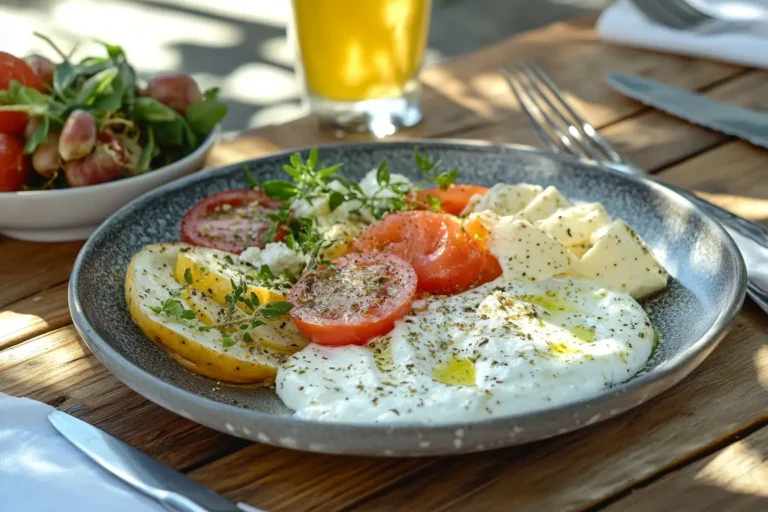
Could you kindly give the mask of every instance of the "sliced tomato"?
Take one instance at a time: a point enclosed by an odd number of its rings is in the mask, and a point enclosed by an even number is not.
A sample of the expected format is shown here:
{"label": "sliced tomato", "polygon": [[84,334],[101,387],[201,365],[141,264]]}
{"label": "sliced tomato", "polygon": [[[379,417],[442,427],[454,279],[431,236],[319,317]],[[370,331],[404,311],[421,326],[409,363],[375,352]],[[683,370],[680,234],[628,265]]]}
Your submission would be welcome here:
{"label": "sliced tomato", "polygon": [[[281,202],[270,199],[261,190],[243,189],[236,189],[215,193],[201,200],[186,212],[181,221],[182,238],[185,242],[200,246],[209,247],[237,254],[252,246],[264,247],[264,234],[273,223],[267,216],[279,208]],[[276,239],[281,239],[286,233],[279,233]]]}
{"label": "sliced tomato", "polygon": [[[21,59],[4,52],[0,52],[0,90],[6,90],[10,88],[10,83],[14,80],[25,86],[31,87],[39,91],[44,91],[44,86],[42,82],[29,65]],[[23,134],[27,123],[27,115],[20,112],[0,112],[0,133],[14,134],[17,135]]]}
{"label": "sliced tomato", "polygon": [[479,219],[475,218],[467,222],[464,226],[467,233],[472,236],[482,252],[483,258],[482,270],[475,284],[477,286],[494,280],[502,275],[502,269],[496,257],[489,251],[490,236],[490,232],[482,223]]}
{"label": "sliced tomato", "polygon": [[488,190],[486,187],[462,184],[452,185],[447,188],[434,188],[422,190],[417,193],[417,201],[421,204],[429,204],[428,195],[438,199],[441,204],[441,210],[448,214],[459,215],[464,209],[472,196],[478,194],[484,195]]}
{"label": "sliced tomato", "polygon": [[425,211],[408,211],[389,215],[371,226],[352,243],[352,250],[365,253],[382,251],[400,256],[412,265],[418,277],[418,290],[436,294],[450,294],[462,292],[470,288],[482,271],[482,252],[473,239],[453,217],[444,214]]}
{"label": "sliced tomato", "polygon": [[23,153],[24,144],[19,138],[4,133],[0,133],[0,192],[18,191],[26,182],[30,173],[29,159]]}
{"label": "sliced tomato", "polygon": [[386,333],[392,329],[395,321],[408,313],[416,293],[417,277],[413,267],[402,258],[389,254],[378,253],[374,254],[350,254],[334,260],[332,265],[307,274],[301,277],[289,294],[288,301],[294,305],[290,315],[301,333],[316,343],[327,345],[363,344],[372,338]]}

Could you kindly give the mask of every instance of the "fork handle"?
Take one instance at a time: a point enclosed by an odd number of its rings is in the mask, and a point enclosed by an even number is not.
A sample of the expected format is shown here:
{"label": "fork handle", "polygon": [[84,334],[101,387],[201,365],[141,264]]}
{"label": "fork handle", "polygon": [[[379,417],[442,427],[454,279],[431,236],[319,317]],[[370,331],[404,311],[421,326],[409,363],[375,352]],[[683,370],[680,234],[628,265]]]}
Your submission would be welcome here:
{"label": "fork handle", "polygon": [[659,182],[661,184],[685,197],[698,206],[706,213],[721,224],[737,245],[745,262],[748,275],[748,294],[759,307],[768,313],[768,271],[765,264],[768,260],[768,229],[756,223],[749,221],[705,200],[700,198],[691,192],[673,185]]}
{"label": "fork handle", "polygon": [[695,204],[722,224],[761,245],[768,247],[768,229],[761,225],[743,218],[723,208],[701,198],[689,191],[680,187],[664,182],[659,181],[657,182],[685,197]]}

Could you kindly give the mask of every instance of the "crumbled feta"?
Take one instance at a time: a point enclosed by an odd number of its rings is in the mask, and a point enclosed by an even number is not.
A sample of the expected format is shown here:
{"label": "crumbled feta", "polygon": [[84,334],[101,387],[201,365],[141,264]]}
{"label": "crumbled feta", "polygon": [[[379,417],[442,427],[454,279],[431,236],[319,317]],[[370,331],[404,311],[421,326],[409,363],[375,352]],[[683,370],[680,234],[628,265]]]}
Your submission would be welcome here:
{"label": "crumbled feta", "polygon": [[[349,218],[352,211],[357,209],[361,206],[359,201],[346,201],[333,211],[331,211],[328,196],[316,198],[311,201],[304,199],[294,200],[291,205],[291,209],[297,217],[312,217],[316,218],[319,226],[329,226],[340,223],[346,222]],[[347,189],[340,182],[334,181],[327,184],[331,190],[346,193]]]}
{"label": "crumbled feta", "polygon": [[263,265],[267,265],[275,276],[287,271],[294,275],[299,275],[308,261],[308,257],[300,252],[290,249],[284,242],[274,242],[266,244],[265,248],[252,247],[248,248],[241,253],[239,257],[240,261],[259,268]]}
{"label": "crumbled feta", "polygon": [[[360,186],[366,196],[371,197],[377,194],[377,197],[388,198],[395,197],[395,194],[390,190],[386,189],[382,190],[377,181],[377,170],[372,168],[359,183]],[[395,173],[390,173],[390,184],[397,183],[404,183],[412,186],[412,181],[403,175]]]}
{"label": "crumbled feta", "polygon": [[487,193],[481,196],[477,194],[471,198],[466,209],[462,213],[464,216],[472,211],[477,212],[488,210],[503,216],[516,214],[524,208],[538,195],[543,191],[542,187],[537,185],[521,184],[512,185],[508,184],[496,184],[487,191]]}

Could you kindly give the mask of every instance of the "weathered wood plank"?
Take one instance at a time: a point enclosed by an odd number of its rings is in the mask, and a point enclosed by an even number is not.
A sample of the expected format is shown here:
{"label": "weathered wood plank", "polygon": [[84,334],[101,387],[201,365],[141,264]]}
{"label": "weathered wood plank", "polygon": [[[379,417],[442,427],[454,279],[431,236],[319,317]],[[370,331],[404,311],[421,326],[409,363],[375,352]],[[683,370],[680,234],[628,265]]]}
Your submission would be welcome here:
{"label": "weathered wood plank", "polygon": [[[691,378],[664,395],[622,417],[564,437],[519,448],[449,459],[393,460],[312,455],[247,443],[196,425],[158,407],[123,386],[87,351],[71,325],[28,340],[43,328],[37,319],[18,323],[12,330],[15,346],[0,352],[0,391],[46,401],[108,431],[176,467],[192,470],[195,478],[233,498],[272,510],[313,509],[493,509],[568,510],[597,504],[680,463],[695,458],[725,438],[765,421],[768,411],[756,406],[765,395],[768,371],[766,319],[750,304],[722,345]],[[591,80],[609,70],[639,73],[690,89],[712,88],[712,95],[750,106],[766,106],[760,91],[763,74],[727,65],[598,44],[590,19],[557,24],[424,72],[426,122],[398,137],[455,136],[532,142],[529,127],[495,69],[520,58],[538,60],[596,127],[610,125],[603,131],[642,166],[659,168],[724,142],[726,138],[650,111],[612,91],[603,81]],[[44,320],[57,318],[61,295],[50,294],[50,310],[35,310],[30,296],[65,282],[80,244],[41,245],[0,239],[0,308],[17,312],[22,305]],[[766,154],[745,149],[742,143],[730,143],[663,174],[664,179],[722,194],[765,197],[765,181],[758,175]],[[257,130],[218,145],[209,163],[226,163],[286,148],[337,141],[332,134],[319,134],[311,120]],[[741,208],[746,201],[731,204]]]}
{"label": "weathered wood plank", "polygon": [[0,351],[33,337],[59,328],[71,322],[68,308],[67,293],[67,282],[6,306],[0,312]]}
{"label": "weathered wood plank", "polygon": [[67,326],[22,343],[0,352],[0,391],[16,396],[26,397],[47,403],[84,420],[147,452],[170,465],[182,469],[192,467],[245,446],[247,442],[203,427],[159,407],[132,391],[116,379],[90,352],[80,339],[73,326]]}
{"label": "weathered wood plank", "polygon": [[[607,138],[624,157],[651,173],[728,142],[730,137],[714,131],[694,125],[655,110],[643,110],[639,114],[613,122],[601,130],[601,134]],[[749,108],[768,109],[768,98],[761,93],[768,78],[768,73],[761,71],[750,71],[730,80],[707,88],[707,95],[715,99]],[[487,141],[512,143],[541,147],[540,143],[528,119],[522,116],[514,116],[490,122],[473,129],[461,132],[462,137]],[[597,124],[586,109],[585,115],[588,121]]]}
{"label": "weathered wood plank", "polygon": [[[589,17],[551,25],[426,70],[420,76],[424,87],[422,105],[426,120],[418,126],[398,134],[395,138],[444,137],[456,138],[491,125],[498,125],[497,133],[513,132],[528,124],[498,71],[499,67],[524,59],[539,62],[577,107],[597,126],[603,126],[636,114],[646,108],[619,94],[602,80],[585,79],[585,73],[592,77],[602,77],[608,70],[641,74],[689,89],[701,89],[743,73],[743,68],[724,64],[613,46],[609,49],[597,40],[593,27],[594,17]],[[340,141],[334,134],[319,131],[314,120],[306,117],[289,123],[246,132],[229,141],[217,144],[209,159],[209,165],[214,166],[263,155],[277,150]],[[358,141],[359,137],[346,137]]]}
{"label": "weathered wood plank", "polygon": [[21,241],[0,237],[0,308],[67,281],[69,277],[76,256],[83,243],[77,242],[54,244],[46,244]]}
{"label": "weathered wood plank", "polygon": [[768,427],[764,427],[756,432],[707,457],[670,474],[648,486],[636,491],[605,509],[610,512],[641,512],[653,510],[672,510],[680,512],[725,511],[763,511],[768,509]]}
{"label": "weathered wood plank", "polygon": [[768,178],[766,174],[766,165],[768,161],[768,152],[764,149],[753,146],[743,141],[734,141],[706,153],[687,160],[663,173],[661,177],[669,182],[687,187],[692,190],[704,192],[703,196],[747,218],[765,222],[768,218]]}

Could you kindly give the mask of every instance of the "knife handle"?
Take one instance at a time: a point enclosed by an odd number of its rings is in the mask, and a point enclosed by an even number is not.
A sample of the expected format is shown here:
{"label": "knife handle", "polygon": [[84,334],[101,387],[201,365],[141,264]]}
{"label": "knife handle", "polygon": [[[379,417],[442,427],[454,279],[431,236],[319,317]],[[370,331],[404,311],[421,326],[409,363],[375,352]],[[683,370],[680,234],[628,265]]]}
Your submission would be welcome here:
{"label": "knife handle", "polygon": [[158,501],[175,511],[180,512],[212,512],[187,498],[179,494],[173,492],[169,492]]}

